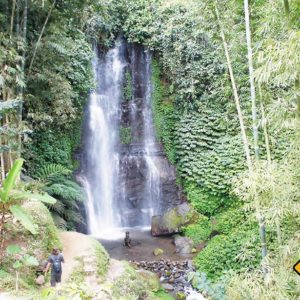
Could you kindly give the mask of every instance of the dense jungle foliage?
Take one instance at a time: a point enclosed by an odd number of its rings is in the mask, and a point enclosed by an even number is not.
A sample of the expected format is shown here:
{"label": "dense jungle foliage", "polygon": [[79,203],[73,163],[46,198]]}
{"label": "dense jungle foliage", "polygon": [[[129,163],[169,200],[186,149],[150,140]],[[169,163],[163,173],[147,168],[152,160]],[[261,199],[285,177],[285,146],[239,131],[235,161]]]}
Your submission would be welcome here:
{"label": "dense jungle foliage", "polygon": [[[296,299],[300,298],[299,277],[291,268],[299,258],[299,203],[300,149],[299,138],[300,22],[300,2],[296,0],[253,0],[250,4],[245,0],[112,0],[108,1],[32,0],[0,0],[0,72],[1,121],[0,160],[2,181],[16,157],[25,157],[25,171],[32,190],[48,193],[57,199],[57,203],[49,206],[58,227],[72,229],[81,220],[78,214],[82,192],[73,180],[71,173],[77,168],[76,151],[80,146],[81,120],[86,99],[93,84],[91,65],[92,43],[96,41],[104,49],[111,47],[118,36],[122,35],[130,42],[142,44],[153,51],[152,71],[154,120],[158,138],[163,145],[168,158],[177,168],[178,184],[182,186],[187,199],[201,215],[199,222],[185,227],[185,234],[193,239],[196,246],[202,243],[205,247],[194,260],[199,272],[193,276],[194,285],[212,299]],[[120,134],[124,144],[130,143],[131,137],[126,127]],[[123,91],[125,99],[130,102],[131,92],[128,88]]]}

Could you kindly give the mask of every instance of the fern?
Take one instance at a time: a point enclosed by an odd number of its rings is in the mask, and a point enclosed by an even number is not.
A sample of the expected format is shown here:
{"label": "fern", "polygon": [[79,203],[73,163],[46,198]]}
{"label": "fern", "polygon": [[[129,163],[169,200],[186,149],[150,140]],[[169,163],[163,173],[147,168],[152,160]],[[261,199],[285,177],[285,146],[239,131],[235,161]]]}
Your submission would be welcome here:
{"label": "fern", "polygon": [[52,217],[55,224],[58,228],[62,230],[66,230],[67,228],[67,221],[60,216],[59,214],[55,213],[52,212]]}
{"label": "fern", "polygon": [[78,189],[76,189],[73,187],[67,185],[56,183],[46,187],[45,191],[52,196],[65,199],[68,200],[82,200],[83,196],[82,192]]}
{"label": "fern", "polygon": [[74,210],[69,209],[64,211],[64,218],[67,220],[69,220],[75,223],[80,224],[84,224],[84,221],[80,213],[74,211]]}
{"label": "fern", "polygon": [[65,204],[61,201],[59,200],[58,199],[54,205],[47,205],[49,209],[53,212],[58,213],[56,214],[62,215],[65,209]]}
{"label": "fern", "polygon": [[84,222],[81,215],[78,213],[79,209],[78,202],[84,201],[84,193],[82,188],[75,182],[70,179],[70,175],[71,171],[65,167],[61,165],[57,164],[50,164],[43,167],[37,174],[36,178],[38,178],[43,185],[43,190],[53,197],[57,199],[56,204],[52,205],[48,205],[48,207],[52,213],[55,219],[55,222],[60,229],[73,229],[74,224],[78,223],[83,224]]}
{"label": "fern", "polygon": [[72,172],[69,169],[61,165],[57,164],[49,164],[45,166],[44,166],[37,174],[36,178],[41,180],[43,181],[50,180],[58,176],[64,175],[68,175]]}

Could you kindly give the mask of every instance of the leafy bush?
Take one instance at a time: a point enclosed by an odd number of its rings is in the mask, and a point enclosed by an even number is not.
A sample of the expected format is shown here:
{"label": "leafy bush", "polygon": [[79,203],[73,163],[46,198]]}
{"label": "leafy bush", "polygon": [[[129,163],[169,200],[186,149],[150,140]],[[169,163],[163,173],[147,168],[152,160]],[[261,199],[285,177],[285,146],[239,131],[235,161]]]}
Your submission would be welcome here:
{"label": "leafy bush", "polygon": [[226,295],[226,289],[228,278],[225,277],[220,279],[219,281],[215,283],[211,282],[207,277],[205,273],[200,273],[196,272],[194,273],[190,273],[189,276],[189,281],[191,281],[194,288],[201,292],[203,294],[209,296],[210,299],[215,300],[229,300],[229,299]]}
{"label": "leafy bush", "polygon": [[236,208],[230,208],[214,217],[214,230],[222,234],[230,234],[230,232],[232,232],[234,228],[247,222],[248,222],[249,214],[248,217],[245,211],[242,207],[238,207]]}
{"label": "leafy bush", "polygon": [[167,157],[171,163],[175,163],[175,156],[176,156],[174,140],[175,132],[175,125],[176,119],[175,107],[173,102],[172,95],[168,92],[167,87],[168,89],[167,83],[162,81],[164,80],[161,77],[161,67],[158,62],[155,58],[152,62],[152,78],[153,90],[152,94],[154,115],[154,123],[158,139],[162,142]]}
{"label": "leafy bush", "polygon": [[179,121],[176,125],[176,151],[180,175],[189,183],[193,183],[202,190],[214,196],[219,196],[220,198],[227,197],[231,190],[232,181],[232,177],[235,176],[244,169],[244,163],[243,150],[241,147],[240,138],[235,132],[236,128],[235,119],[231,120],[224,110],[223,112],[216,106],[215,110],[211,109],[202,108],[197,112],[193,112],[182,114]]}
{"label": "leafy bush", "polygon": [[204,190],[194,183],[185,183],[184,185],[186,194],[189,201],[196,210],[200,213],[207,216],[211,216],[214,215],[223,209],[229,206],[233,201],[233,199],[231,199],[225,196],[222,196],[214,195]]}
{"label": "leafy bush", "polygon": [[244,229],[240,226],[237,230],[233,231],[228,235],[218,235],[212,238],[206,247],[199,253],[195,259],[195,263],[198,271],[206,273],[208,278],[215,280],[219,278],[225,271],[232,270],[239,270],[244,268],[253,269],[257,267],[260,261],[260,244],[257,229]]}
{"label": "leafy bush", "polygon": [[299,277],[292,270],[292,266],[296,263],[300,255],[299,244],[300,242],[299,233],[290,236],[281,250],[274,255],[270,256],[268,260],[268,267],[269,271],[265,280],[264,276],[260,269],[255,270],[251,272],[247,271],[243,273],[233,275],[227,285],[226,290],[229,299],[237,300],[242,299],[251,299],[255,300],[268,299],[300,299]]}
{"label": "leafy bush", "polygon": [[31,136],[32,140],[31,143],[26,144],[26,147],[24,153],[24,157],[26,160],[26,166],[27,166],[29,175],[35,176],[45,165],[50,164],[59,164],[72,170],[73,165],[72,160],[72,140],[71,136],[51,130],[44,131],[40,129]]}
{"label": "leafy bush", "polygon": [[207,217],[203,216],[199,216],[199,218],[195,224],[191,224],[187,226],[183,229],[184,235],[192,239],[196,245],[208,239],[210,235],[212,232],[212,225],[210,221]]}

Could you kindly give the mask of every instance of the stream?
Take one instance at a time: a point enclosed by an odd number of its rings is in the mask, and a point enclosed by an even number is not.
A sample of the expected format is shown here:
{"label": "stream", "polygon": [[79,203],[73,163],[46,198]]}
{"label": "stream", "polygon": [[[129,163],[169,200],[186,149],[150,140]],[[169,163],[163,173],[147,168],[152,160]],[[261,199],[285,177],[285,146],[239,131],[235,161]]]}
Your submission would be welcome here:
{"label": "stream", "polygon": [[[193,254],[183,256],[176,252],[176,249],[172,237],[151,237],[150,228],[144,227],[137,227],[133,228],[121,228],[108,232],[99,239],[98,239],[108,252],[112,258],[119,260],[124,260],[129,261],[131,265],[139,269],[142,269],[156,273],[159,278],[162,285],[174,298],[178,293],[182,295],[185,294],[187,300],[202,300],[204,299],[202,295],[196,292],[188,281],[188,273],[196,271],[195,270],[192,263]],[[132,247],[128,248],[123,245],[125,233],[126,231],[130,231],[130,236],[132,240]],[[158,248],[163,249],[163,253],[157,256],[154,255],[154,250]]]}

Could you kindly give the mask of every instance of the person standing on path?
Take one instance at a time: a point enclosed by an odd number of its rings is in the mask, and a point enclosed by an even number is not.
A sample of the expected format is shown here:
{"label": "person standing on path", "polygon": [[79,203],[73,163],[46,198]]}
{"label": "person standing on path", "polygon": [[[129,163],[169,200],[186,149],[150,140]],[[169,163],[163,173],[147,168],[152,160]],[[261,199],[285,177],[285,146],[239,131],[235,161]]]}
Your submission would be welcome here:
{"label": "person standing on path", "polygon": [[51,277],[50,284],[51,282],[51,287],[55,287],[56,285],[61,283],[62,271],[62,261],[64,264],[64,258],[57,248],[54,248],[52,251],[51,255],[49,256],[47,265],[45,269],[45,276],[51,266]]}

